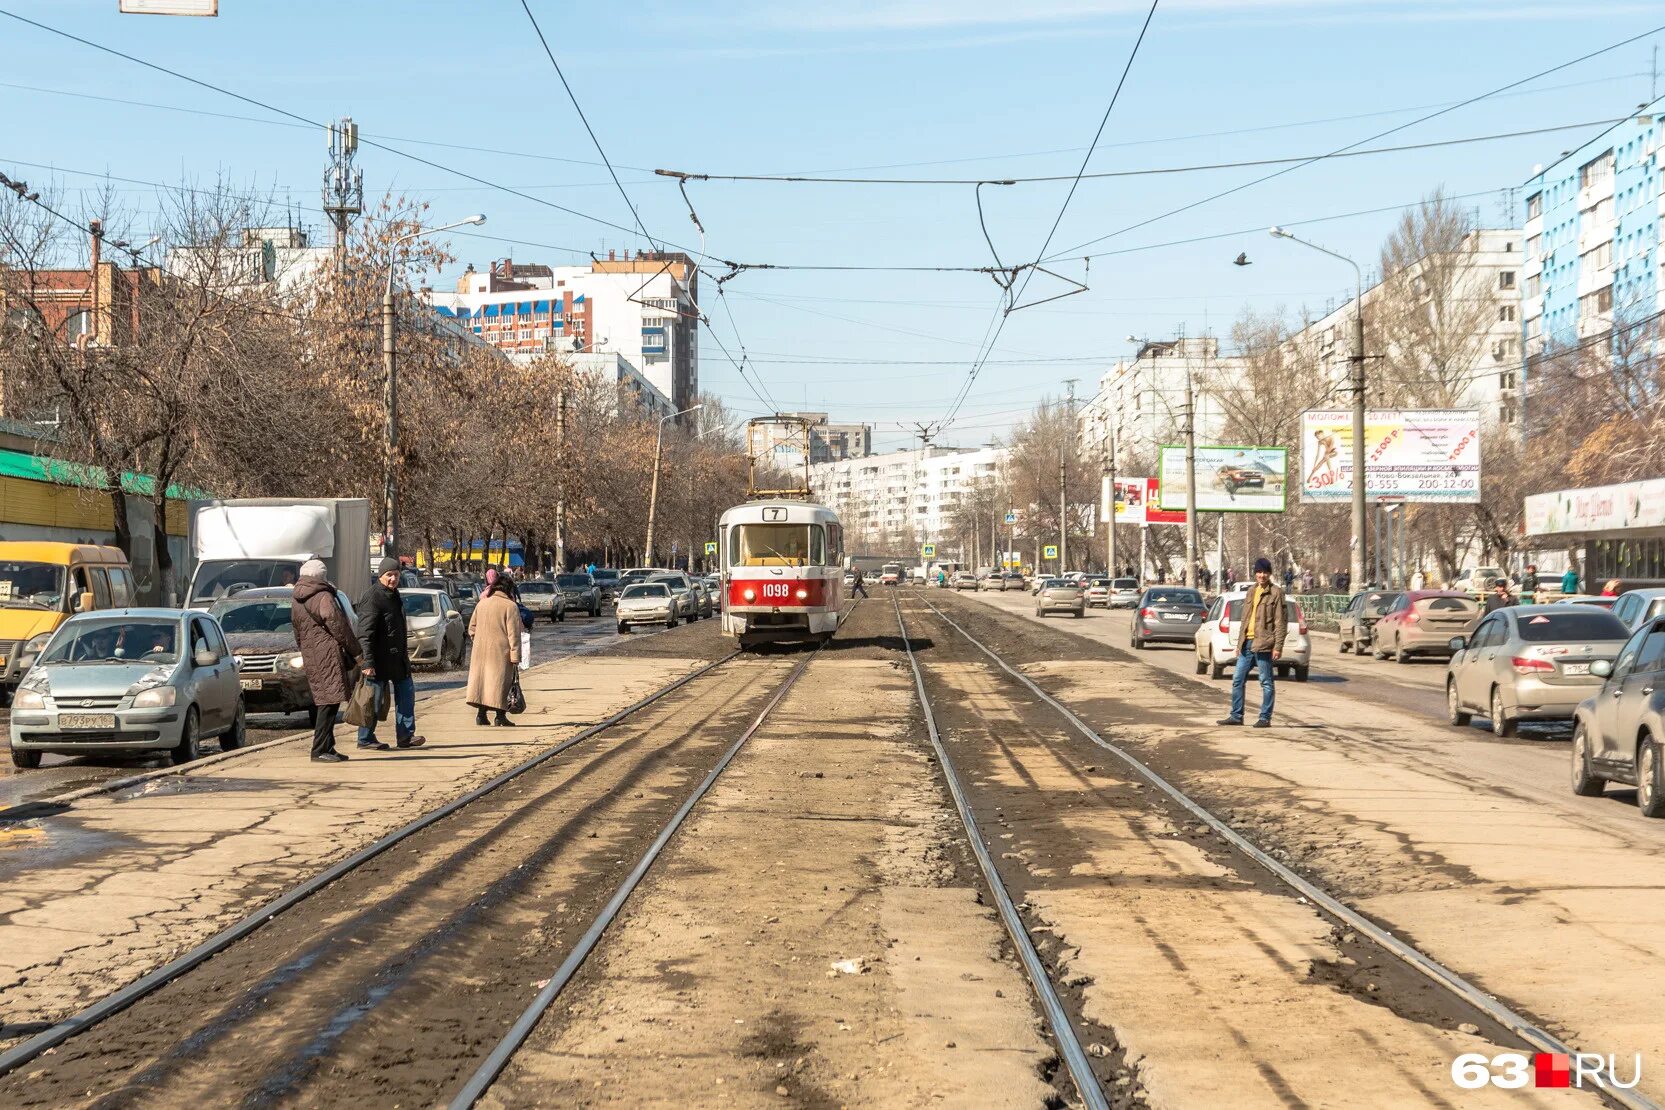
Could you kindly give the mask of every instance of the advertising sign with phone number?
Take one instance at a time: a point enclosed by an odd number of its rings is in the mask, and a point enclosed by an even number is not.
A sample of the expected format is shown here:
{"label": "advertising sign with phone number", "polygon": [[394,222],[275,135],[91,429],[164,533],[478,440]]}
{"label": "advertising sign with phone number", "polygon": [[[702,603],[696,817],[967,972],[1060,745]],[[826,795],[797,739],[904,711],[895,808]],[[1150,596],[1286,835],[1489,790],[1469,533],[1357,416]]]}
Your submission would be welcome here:
{"label": "advertising sign with phone number", "polygon": [[[1477,503],[1481,498],[1481,437],[1479,412],[1472,410],[1370,410],[1365,414],[1366,496],[1413,502]],[[1352,446],[1353,424],[1350,410],[1315,410],[1302,413],[1302,499],[1314,502],[1347,502],[1353,494]]]}

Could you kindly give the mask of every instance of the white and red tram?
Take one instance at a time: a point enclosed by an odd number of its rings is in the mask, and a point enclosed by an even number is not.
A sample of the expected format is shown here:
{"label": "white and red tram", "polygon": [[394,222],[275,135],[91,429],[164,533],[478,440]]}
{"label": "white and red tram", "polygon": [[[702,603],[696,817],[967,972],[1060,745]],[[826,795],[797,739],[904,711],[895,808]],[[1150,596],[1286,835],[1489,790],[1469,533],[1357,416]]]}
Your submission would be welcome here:
{"label": "white and red tram", "polygon": [[723,630],[746,648],[769,642],[825,642],[837,628],[843,601],[842,528],[838,515],[826,506],[800,501],[754,501],[730,508],[719,520],[719,545],[724,592]]}

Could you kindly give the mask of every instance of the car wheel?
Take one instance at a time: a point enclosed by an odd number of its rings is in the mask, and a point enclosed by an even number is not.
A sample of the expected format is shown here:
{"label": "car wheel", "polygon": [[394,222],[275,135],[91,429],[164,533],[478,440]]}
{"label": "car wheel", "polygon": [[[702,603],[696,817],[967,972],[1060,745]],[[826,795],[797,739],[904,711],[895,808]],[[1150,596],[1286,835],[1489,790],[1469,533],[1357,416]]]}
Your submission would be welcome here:
{"label": "car wheel", "polygon": [[1665,817],[1665,764],[1662,760],[1658,742],[1650,737],[1642,742],[1637,756],[1638,808],[1643,817],[1654,818]]}
{"label": "car wheel", "polygon": [[38,769],[41,763],[42,752],[29,750],[20,750],[14,747],[11,751],[12,762],[15,768],[25,770]]}
{"label": "car wheel", "polygon": [[198,710],[193,706],[187,710],[182,728],[180,741],[170,752],[171,762],[175,765],[185,765],[201,757],[201,743]]}
{"label": "car wheel", "polygon": [[1353,642],[1353,649],[1356,656],[1363,656],[1367,653],[1368,645],[1368,641],[1360,639]]}
{"label": "car wheel", "polygon": [[1347,654],[1353,649],[1353,645],[1351,641],[1341,641],[1339,647],[1340,654]]}
{"label": "car wheel", "polygon": [[1212,650],[1210,650],[1208,662],[1210,677],[1214,680],[1220,680],[1225,677],[1226,669],[1224,665],[1215,661]]}
{"label": "car wheel", "polygon": [[1373,658],[1379,661],[1386,659],[1388,653],[1381,649],[1373,640],[1371,647],[1371,654]]}
{"label": "car wheel", "polygon": [[676,628],[678,621],[673,617],[667,620],[665,626],[666,630],[670,630]]}
{"label": "car wheel", "polygon": [[1468,726],[1472,719],[1472,715],[1461,708],[1460,700],[1454,680],[1447,680],[1447,694],[1448,724],[1458,727]]}
{"label": "car wheel", "polygon": [[592,618],[598,618],[601,612],[599,604],[591,607],[589,611],[589,616]]}
{"label": "car wheel", "polygon": [[1310,673],[1310,666],[1298,666],[1294,669],[1295,679],[1297,682],[1304,683],[1308,682]]}
{"label": "car wheel", "polygon": [[629,634],[629,625],[624,622],[619,622],[617,626],[617,632],[621,635]]}
{"label": "car wheel", "polygon": [[1493,734],[1500,737],[1512,737],[1516,735],[1518,722],[1508,717],[1504,707],[1500,688],[1494,686],[1490,701],[1490,714]]}
{"label": "car wheel", "polygon": [[1195,662],[1195,674],[1199,675],[1203,675],[1207,673],[1207,664],[1200,656]]}
{"label": "car wheel", "polygon": [[1583,797],[1601,796],[1605,791],[1605,780],[1593,774],[1589,753],[1589,741],[1585,724],[1581,721],[1575,724],[1571,756],[1571,786],[1574,794]]}
{"label": "car wheel", "polygon": [[246,712],[243,700],[239,697],[233,724],[220,738],[220,747],[222,752],[236,750],[242,747],[246,740]]}
{"label": "car wheel", "polygon": [[1135,650],[1143,650],[1145,646],[1144,642],[1140,640],[1136,635],[1130,639],[1130,646]]}
{"label": "car wheel", "polygon": [[1397,664],[1404,665],[1409,664],[1411,660],[1411,656],[1406,652],[1396,637],[1393,655],[1394,659]]}

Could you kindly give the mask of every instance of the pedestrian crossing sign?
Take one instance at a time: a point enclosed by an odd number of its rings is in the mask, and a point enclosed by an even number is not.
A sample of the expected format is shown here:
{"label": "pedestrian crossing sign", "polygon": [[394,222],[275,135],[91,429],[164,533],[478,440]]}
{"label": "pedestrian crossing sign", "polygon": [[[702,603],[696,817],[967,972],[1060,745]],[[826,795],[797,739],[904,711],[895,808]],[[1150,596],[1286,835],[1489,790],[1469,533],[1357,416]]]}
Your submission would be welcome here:
{"label": "pedestrian crossing sign", "polygon": [[715,541],[706,541],[704,545],[704,553],[708,556],[713,556],[717,554],[718,546]]}
{"label": "pedestrian crossing sign", "polygon": [[1059,551],[1057,545],[1045,545],[1043,549],[1044,558],[1050,560],[1058,558]]}
{"label": "pedestrian crossing sign", "polygon": [[928,559],[934,557],[936,553],[936,544],[927,543],[922,545],[921,556]]}

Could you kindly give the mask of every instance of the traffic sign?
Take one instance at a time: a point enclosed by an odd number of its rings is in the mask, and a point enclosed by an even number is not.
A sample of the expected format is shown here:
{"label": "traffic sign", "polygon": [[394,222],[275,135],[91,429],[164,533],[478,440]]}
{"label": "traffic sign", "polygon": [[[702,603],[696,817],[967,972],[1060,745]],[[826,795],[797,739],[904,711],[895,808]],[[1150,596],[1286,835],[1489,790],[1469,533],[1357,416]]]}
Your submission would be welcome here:
{"label": "traffic sign", "polygon": [[1007,525],[1014,525],[1017,521],[1017,513],[1014,511],[1006,511],[1004,518],[1004,523]]}
{"label": "traffic sign", "polygon": [[921,556],[928,559],[934,557],[936,553],[936,545],[931,543],[922,544]]}
{"label": "traffic sign", "polygon": [[1057,545],[1045,545],[1043,549],[1044,558],[1050,560],[1058,558],[1059,551]]}
{"label": "traffic sign", "polygon": [[708,556],[713,556],[717,554],[718,546],[715,541],[706,541],[704,545],[704,553]]}

